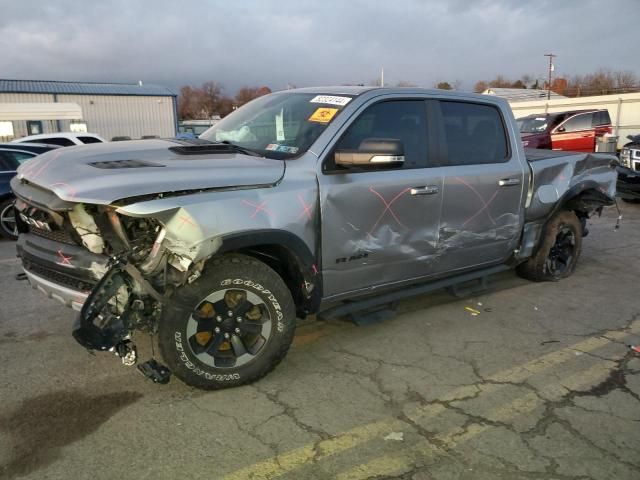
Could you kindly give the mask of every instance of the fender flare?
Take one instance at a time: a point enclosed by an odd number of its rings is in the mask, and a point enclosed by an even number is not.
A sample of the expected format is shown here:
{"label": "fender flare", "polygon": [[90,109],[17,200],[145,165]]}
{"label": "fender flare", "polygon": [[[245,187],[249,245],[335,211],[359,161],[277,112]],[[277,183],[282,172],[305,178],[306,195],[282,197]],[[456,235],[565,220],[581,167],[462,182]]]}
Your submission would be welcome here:
{"label": "fender flare", "polygon": [[295,260],[295,270],[301,275],[301,285],[296,285],[297,292],[301,295],[303,305],[298,314],[314,313],[318,310],[322,296],[322,278],[319,265],[320,261],[319,255],[315,255],[301,238],[288,231],[276,229],[259,229],[257,230],[244,231],[221,236],[222,244],[216,254],[222,254],[233,251],[255,248],[272,245],[286,249]]}

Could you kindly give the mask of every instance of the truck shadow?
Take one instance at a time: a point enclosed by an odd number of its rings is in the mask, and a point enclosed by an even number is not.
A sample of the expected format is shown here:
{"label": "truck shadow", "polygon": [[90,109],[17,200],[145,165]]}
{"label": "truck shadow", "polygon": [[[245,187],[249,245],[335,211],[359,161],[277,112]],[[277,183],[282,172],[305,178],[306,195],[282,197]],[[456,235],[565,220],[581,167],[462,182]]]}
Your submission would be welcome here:
{"label": "truck shadow", "polygon": [[10,437],[10,444],[6,446],[9,459],[4,465],[0,465],[0,478],[13,478],[24,475],[47,466],[59,458],[63,447],[83,438],[95,431],[115,413],[140,399],[142,394],[135,392],[120,392],[98,395],[85,394],[78,390],[47,393],[25,400],[20,406],[0,418],[0,432]]}

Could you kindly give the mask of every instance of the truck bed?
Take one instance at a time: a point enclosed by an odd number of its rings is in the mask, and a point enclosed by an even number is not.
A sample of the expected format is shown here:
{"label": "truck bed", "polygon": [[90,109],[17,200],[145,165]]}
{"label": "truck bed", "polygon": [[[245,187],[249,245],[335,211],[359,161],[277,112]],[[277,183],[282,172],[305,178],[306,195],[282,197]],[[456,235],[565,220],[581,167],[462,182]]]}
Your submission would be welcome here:
{"label": "truck bed", "polygon": [[617,173],[611,166],[612,162],[616,162],[618,158],[609,154],[557,151],[537,149],[525,149],[525,154],[531,173],[530,189],[525,216],[526,221],[534,221],[547,216],[554,207],[557,201],[572,189],[586,187],[590,190],[605,195],[611,199],[615,198],[615,193]]}

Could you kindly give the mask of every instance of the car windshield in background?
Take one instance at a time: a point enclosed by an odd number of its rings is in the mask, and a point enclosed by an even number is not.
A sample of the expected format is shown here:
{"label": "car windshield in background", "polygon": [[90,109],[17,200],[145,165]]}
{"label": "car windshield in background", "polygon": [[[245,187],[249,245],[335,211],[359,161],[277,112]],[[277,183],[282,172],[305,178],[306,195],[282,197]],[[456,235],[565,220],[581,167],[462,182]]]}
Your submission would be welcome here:
{"label": "car windshield in background", "polygon": [[530,118],[526,118],[518,119],[517,123],[519,127],[520,133],[540,133],[544,132],[547,128],[548,124],[548,119],[545,117],[534,117]]}
{"label": "car windshield in background", "polygon": [[269,158],[280,159],[293,158],[304,153],[345,106],[352,100],[353,96],[292,93],[284,92],[261,97],[240,108],[200,135],[200,138],[214,142],[227,142],[259,153]]}

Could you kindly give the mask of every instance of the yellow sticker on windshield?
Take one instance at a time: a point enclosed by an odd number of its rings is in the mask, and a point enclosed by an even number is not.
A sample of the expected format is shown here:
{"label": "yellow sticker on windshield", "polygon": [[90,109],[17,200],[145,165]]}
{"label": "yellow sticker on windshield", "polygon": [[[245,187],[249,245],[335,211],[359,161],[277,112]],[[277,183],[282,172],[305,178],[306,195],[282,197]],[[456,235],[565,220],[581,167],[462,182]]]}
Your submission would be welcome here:
{"label": "yellow sticker on windshield", "polygon": [[308,118],[308,121],[323,123],[329,123],[338,111],[338,108],[326,108],[322,107],[317,109],[316,109],[314,113]]}

